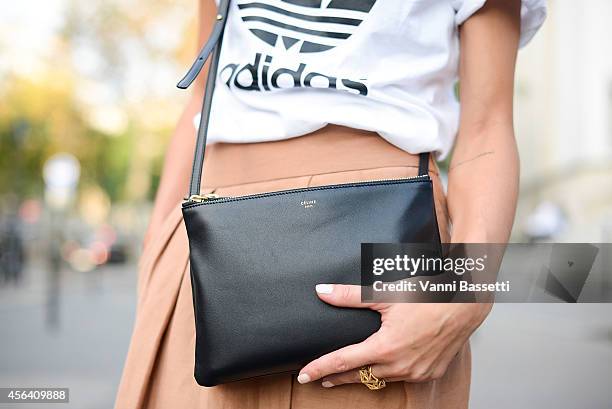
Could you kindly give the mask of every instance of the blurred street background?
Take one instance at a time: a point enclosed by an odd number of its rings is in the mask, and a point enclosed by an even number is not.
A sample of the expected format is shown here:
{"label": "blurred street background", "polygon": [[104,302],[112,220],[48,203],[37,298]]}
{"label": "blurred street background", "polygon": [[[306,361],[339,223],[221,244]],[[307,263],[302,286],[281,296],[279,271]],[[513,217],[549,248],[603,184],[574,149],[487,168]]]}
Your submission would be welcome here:
{"label": "blurred street background", "polygon": [[[72,0],[23,1],[4,4],[0,13],[0,387],[70,387],[71,404],[52,406],[91,409],[112,407],[134,319],[136,296],[136,267],[142,238],[160,175],[164,149],[188,95],[174,87],[196,51],[196,2],[192,0],[93,0],[85,3]],[[513,236],[513,241],[612,242],[612,47],[607,39],[612,38],[612,3],[608,0],[549,0],[549,16],[543,28],[519,56],[516,91],[516,131],[522,160],[520,201]],[[503,305],[497,305],[490,317],[472,339],[473,369],[472,407],[476,409],[509,408],[612,409],[612,305]]]}

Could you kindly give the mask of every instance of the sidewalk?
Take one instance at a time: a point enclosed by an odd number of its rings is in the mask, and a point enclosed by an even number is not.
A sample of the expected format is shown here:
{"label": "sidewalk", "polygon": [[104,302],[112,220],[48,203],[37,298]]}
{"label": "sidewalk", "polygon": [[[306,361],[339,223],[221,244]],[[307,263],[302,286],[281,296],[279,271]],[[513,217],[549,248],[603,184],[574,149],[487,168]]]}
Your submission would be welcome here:
{"label": "sidewalk", "polygon": [[[63,272],[57,302],[49,298],[48,277],[42,268],[27,270],[22,286],[17,288],[7,287],[0,288],[0,323],[2,330],[0,341],[0,387],[70,387],[70,405],[32,404],[34,408],[41,409],[46,406],[81,409],[111,409],[129,341],[135,308],[135,269],[131,266],[116,267],[112,266],[88,273]],[[0,405],[1,408],[26,409],[28,404]],[[53,324],[53,305],[57,305],[57,322]]]}

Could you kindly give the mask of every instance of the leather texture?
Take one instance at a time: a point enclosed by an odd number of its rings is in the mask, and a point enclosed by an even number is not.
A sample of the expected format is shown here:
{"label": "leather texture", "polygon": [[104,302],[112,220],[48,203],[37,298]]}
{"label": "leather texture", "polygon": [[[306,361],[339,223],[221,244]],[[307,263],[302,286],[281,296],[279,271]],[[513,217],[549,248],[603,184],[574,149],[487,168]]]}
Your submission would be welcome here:
{"label": "leather texture", "polygon": [[321,283],[360,284],[361,242],[385,243],[390,242],[440,243],[434,205],[432,180],[426,175],[417,178],[345,184],[292,190],[240,197],[211,200],[200,203],[184,202],[183,213],[189,239],[191,274],[196,325],[195,378],[201,386],[210,386],[260,376],[297,371],[311,360],[347,345],[361,342],[380,327],[380,314],[367,309],[347,309],[334,307],[320,301],[315,292],[315,285]]}
{"label": "leather texture", "polygon": [[184,89],[194,81],[209,56],[211,60],[198,132],[188,198],[183,204],[183,214],[190,245],[190,263],[196,333],[195,378],[200,385],[209,386],[261,376],[297,371],[310,360],[347,345],[361,342],[380,327],[380,316],[368,309],[340,309],[319,301],[314,289],[318,283],[360,284],[361,243],[433,243],[439,245],[440,240],[436,221],[432,182],[428,175],[429,152],[420,154],[419,173],[422,177],[389,181],[355,183],[276,192],[237,198],[204,199],[199,194],[210,113],[225,23],[230,0],[220,0],[217,22],[210,37],[187,74],[177,85]]}

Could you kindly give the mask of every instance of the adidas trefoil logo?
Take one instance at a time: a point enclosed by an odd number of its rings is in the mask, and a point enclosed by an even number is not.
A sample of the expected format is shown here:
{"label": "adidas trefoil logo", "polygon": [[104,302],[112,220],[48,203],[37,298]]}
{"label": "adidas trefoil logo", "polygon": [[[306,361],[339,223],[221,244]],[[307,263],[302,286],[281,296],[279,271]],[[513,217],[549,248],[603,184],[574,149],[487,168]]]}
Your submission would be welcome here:
{"label": "adidas trefoil logo", "polygon": [[315,53],[332,49],[351,36],[368,14],[377,0],[240,0],[237,4],[241,18],[251,32],[261,40],[273,47],[281,47],[287,50],[295,50],[300,53]]}

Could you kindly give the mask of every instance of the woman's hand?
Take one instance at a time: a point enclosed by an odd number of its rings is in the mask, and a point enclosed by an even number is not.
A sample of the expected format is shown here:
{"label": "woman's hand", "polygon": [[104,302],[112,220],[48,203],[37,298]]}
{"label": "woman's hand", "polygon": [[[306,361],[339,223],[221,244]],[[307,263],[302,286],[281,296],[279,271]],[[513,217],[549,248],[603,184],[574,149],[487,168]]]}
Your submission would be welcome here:
{"label": "woman's hand", "polygon": [[348,346],[323,356],[311,362],[302,369],[297,379],[301,384],[321,380],[324,387],[331,387],[349,383],[360,383],[359,368],[371,364],[373,374],[390,382],[396,381],[423,382],[437,379],[443,376],[452,360],[474,331],[483,321],[491,308],[491,304],[461,304],[375,303],[367,304],[361,302],[360,286],[320,284],[316,289],[321,300],[338,307],[369,308],[380,313],[382,323],[379,330],[361,343]]}

